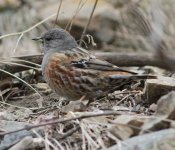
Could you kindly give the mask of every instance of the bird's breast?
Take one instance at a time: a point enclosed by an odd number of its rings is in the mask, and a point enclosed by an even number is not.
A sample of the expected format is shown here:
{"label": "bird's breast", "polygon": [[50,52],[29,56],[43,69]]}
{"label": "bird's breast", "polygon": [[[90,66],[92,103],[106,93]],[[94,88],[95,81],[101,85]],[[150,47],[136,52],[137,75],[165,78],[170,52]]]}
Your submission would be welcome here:
{"label": "bird's breast", "polygon": [[52,90],[53,90],[58,94],[61,96],[66,97],[73,100],[75,99],[76,100],[82,97],[85,93],[89,93],[92,92],[94,86],[96,88],[95,79],[94,77],[97,75],[93,73],[96,71],[91,71],[79,69],[72,67],[71,64],[72,59],[69,58],[62,54],[57,54],[50,56],[47,63],[43,69],[43,74],[46,81]]}

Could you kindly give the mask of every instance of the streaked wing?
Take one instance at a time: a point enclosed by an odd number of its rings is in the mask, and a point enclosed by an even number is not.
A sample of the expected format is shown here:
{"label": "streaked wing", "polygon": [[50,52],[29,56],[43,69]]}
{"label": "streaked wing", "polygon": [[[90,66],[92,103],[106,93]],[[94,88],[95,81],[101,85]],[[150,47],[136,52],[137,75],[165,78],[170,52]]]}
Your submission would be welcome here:
{"label": "streaked wing", "polygon": [[106,61],[95,58],[90,58],[88,59],[82,59],[78,61],[72,61],[72,65],[75,67],[85,69],[91,69],[105,71],[119,71],[126,72],[132,74],[138,74],[136,73],[131,71],[125,70],[114,65]]}

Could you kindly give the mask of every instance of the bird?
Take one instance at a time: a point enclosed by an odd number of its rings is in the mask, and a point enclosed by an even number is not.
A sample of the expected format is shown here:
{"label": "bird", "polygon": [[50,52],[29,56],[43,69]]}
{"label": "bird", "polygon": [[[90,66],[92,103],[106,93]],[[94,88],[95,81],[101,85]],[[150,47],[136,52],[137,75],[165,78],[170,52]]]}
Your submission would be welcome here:
{"label": "bird", "polygon": [[85,95],[86,99],[93,100],[107,95],[111,89],[117,90],[122,88],[122,86],[126,85],[138,80],[145,79],[153,79],[157,76],[149,75],[139,75],[136,73],[131,71],[125,70],[113,64],[101,59],[96,58],[90,51],[83,48],[78,45],[74,37],[68,32],[61,28],[54,28],[49,30],[44,33],[39,37],[33,38],[33,40],[40,41],[42,42],[42,47],[44,55],[42,62],[42,73],[46,82],[54,92],[58,94],[59,96],[64,97],[69,101],[75,101],[80,99]]}

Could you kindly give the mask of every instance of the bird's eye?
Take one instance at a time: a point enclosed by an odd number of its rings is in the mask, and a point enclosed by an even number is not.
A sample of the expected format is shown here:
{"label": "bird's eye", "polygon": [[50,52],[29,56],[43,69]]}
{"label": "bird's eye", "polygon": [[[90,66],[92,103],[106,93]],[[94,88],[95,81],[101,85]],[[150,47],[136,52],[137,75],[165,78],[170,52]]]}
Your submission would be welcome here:
{"label": "bird's eye", "polygon": [[50,41],[51,39],[52,38],[48,37],[44,39],[47,41]]}

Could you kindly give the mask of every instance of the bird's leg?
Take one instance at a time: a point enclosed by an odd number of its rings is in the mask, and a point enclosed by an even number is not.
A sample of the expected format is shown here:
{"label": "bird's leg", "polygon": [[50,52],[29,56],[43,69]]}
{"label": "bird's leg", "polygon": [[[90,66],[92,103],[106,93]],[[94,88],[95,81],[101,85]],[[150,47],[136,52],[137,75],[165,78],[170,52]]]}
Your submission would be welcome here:
{"label": "bird's leg", "polygon": [[87,104],[86,105],[87,108],[90,104],[91,103],[95,100],[95,98],[93,99],[89,99]]}
{"label": "bird's leg", "polygon": [[95,99],[96,98],[92,99],[87,100],[86,98],[86,95],[83,95],[80,99],[79,101],[87,107],[91,104],[89,103],[92,103]]}
{"label": "bird's leg", "polygon": [[83,105],[87,107],[88,105],[89,107],[90,102],[91,101],[86,99],[86,95],[84,95],[80,98],[79,102],[80,100],[80,103],[84,104]]}

